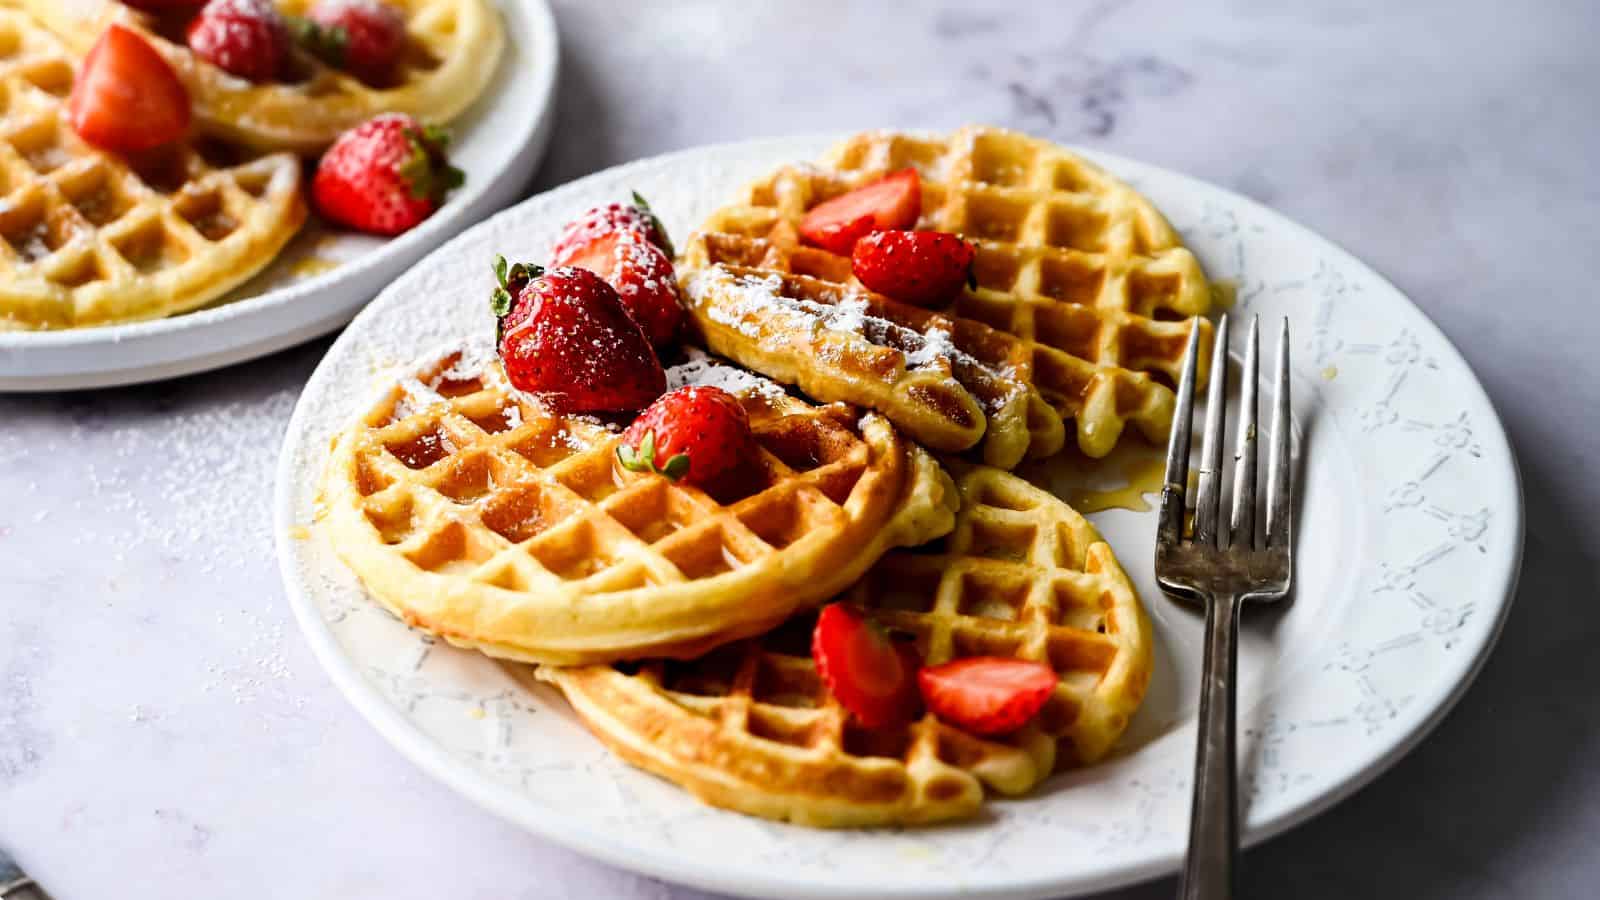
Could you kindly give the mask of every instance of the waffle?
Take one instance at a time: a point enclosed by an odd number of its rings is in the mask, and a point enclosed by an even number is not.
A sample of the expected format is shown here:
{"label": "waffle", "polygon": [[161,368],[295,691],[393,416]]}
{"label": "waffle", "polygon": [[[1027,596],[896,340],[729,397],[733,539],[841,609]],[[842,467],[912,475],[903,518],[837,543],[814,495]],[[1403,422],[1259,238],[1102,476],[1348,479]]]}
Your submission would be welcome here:
{"label": "waffle", "polygon": [[297,230],[307,214],[299,192],[299,160],[286,153],[238,163],[223,159],[220,148],[184,143],[130,159],[110,154],[86,144],[66,123],[62,106],[75,78],[72,60],[56,39],[20,12],[0,7],[0,330],[52,329],[158,317],[194,308],[220,295],[266,266]]}
{"label": "waffle", "polygon": [[[381,112],[406,112],[432,124],[444,123],[464,111],[486,87],[495,70],[505,39],[498,15],[485,0],[383,0],[403,13],[407,21],[408,47],[390,83],[372,86],[297,49],[293,52],[292,77],[282,82],[257,84],[235,77],[189,52],[179,22],[171,22],[111,0],[20,0],[23,6],[58,35],[80,56],[86,53],[108,24],[117,21],[141,33],[170,63],[190,95],[199,127],[208,133],[259,150],[290,150],[304,154],[317,154],[345,130]],[[315,0],[276,0],[284,15],[305,15]]]}
{"label": "waffle", "polygon": [[[880,411],[911,437],[938,451],[961,452],[979,445],[982,459],[1001,468],[1013,467],[1027,455],[1047,456],[1062,448],[1066,431],[1058,414],[1016,373],[1020,347],[1017,341],[979,323],[945,317],[838,281],[793,272],[785,262],[813,252],[800,246],[792,225],[781,221],[757,239],[711,231],[695,235],[685,251],[684,296],[706,346],[770,377],[794,384],[818,399],[847,402]],[[848,260],[840,261],[848,277]]]}
{"label": "waffle", "polygon": [[962,502],[955,529],[939,546],[887,554],[845,596],[890,628],[912,633],[929,665],[974,655],[1000,655],[1050,663],[1061,676],[1055,694],[1036,718],[1012,735],[981,739],[925,715],[905,728],[862,730],[819,681],[808,650],[812,617],[802,617],[761,638],[738,642],[693,662],[653,662],[632,666],[540,667],[538,677],[557,684],[589,728],[625,760],[679,784],[708,803],[754,815],[826,828],[926,823],[969,816],[982,804],[984,784],[1006,795],[1028,791],[1055,770],[1094,763],[1109,752],[1143,698],[1152,668],[1150,625],[1126,575],[1091,525],[1064,503],[1013,475],[988,467],[974,467],[957,475]]}
{"label": "waffle", "polygon": [[[625,471],[615,459],[620,436],[591,419],[554,415],[510,390],[497,363],[483,369],[452,354],[398,385],[336,441],[324,482],[324,523],[336,550],[378,600],[411,624],[497,657],[568,665],[651,655],[692,656],[722,642],[759,633],[842,590],[891,547],[918,543],[949,531],[954,519],[955,487],[926,452],[900,438],[883,417],[809,405],[741,372],[748,383],[739,389],[758,447],[745,479],[717,496],[654,475]],[[733,370],[700,364],[697,376]]]}
{"label": "waffle", "polygon": [[[741,201],[712,215],[686,261],[690,269],[712,265],[743,266],[857,288],[848,259],[798,243],[796,227],[808,208],[900,169],[914,166],[922,176],[922,214],[918,227],[960,234],[974,243],[976,288],[964,290],[938,312],[952,334],[982,335],[966,351],[1034,389],[1060,418],[1075,421],[1079,448],[1094,458],[1109,453],[1130,421],[1151,441],[1164,441],[1170,427],[1174,395],[1164,382],[1176,381],[1189,328],[1200,327],[1208,346],[1211,326],[1203,320],[1169,321],[1206,315],[1212,305],[1210,287],[1196,259],[1157,210],[1137,192],[1087,161],[1051,143],[1004,130],[969,126],[945,138],[875,131],[849,138],[828,152],[819,166],[787,166],[750,187]],[[807,390],[822,399],[836,399],[841,385],[887,368],[880,351],[834,359],[775,341],[764,329],[731,327],[749,319],[725,312],[734,302],[716,291],[690,296],[695,318],[715,349],[761,371],[812,370]],[[948,447],[922,436],[915,423],[874,402],[902,427],[940,450]],[[992,455],[985,449],[985,461],[1003,466],[1011,453]],[[1028,420],[1037,427],[1048,419],[1030,406]],[[1049,455],[1049,441],[1029,455]],[[991,332],[1010,336],[1007,343],[990,337]]]}

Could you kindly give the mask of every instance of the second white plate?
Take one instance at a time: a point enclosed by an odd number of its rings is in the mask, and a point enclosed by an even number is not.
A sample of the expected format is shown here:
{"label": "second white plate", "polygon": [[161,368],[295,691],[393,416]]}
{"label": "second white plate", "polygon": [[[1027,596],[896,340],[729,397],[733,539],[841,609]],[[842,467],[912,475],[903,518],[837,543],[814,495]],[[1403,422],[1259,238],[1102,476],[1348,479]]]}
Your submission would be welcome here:
{"label": "second white plate", "polygon": [[493,81],[470,110],[453,124],[452,161],[467,173],[467,182],[433,216],[411,231],[389,240],[321,228],[314,218],[268,268],[226,296],[197,311],[152,321],[51,332],[0,332],[0,392],[76,389],[137,383],[205,371],[270,353],[328,332],[346,323],[360,308],[412,264],[458,232],[511,203],[529,182],[548,142],[553,115],[559,51],[555,23],[545,0],[499,0],[498,5],[507,36],[505,52]]}
{"label": "second white plate", "polygon": [[[610,170],[531,199],[454,240],[397,281],[348,328],[312,377],[289,426],[280,464],[275,523],[283,577],[298,618],[320,661],[359,710],[407,756],[481,805],[538,833],[624,868],[732,894],[794,898],[1056,897],[1104,888],[1173,870],[1185,849],[1202,623],[1158,592],[1152,574],[1154,514],[1114,510],[1092,516],[1134,579],[1154,622],[1158,660],[1148,697],[1113,761],[1054,778],[1028,798],[993,802],[978,820],[937,829],[823,833],[718,811],[614,759],[583,728],[557,694],[480,655],[451,648],[409,629],[368,599],[313,526],[317,489],[331,436],[372,403],[375,391],[441,344],[491,332],[489,261],[496,252],[537,262],[562,223],[588,206],[644,192],[679,237],[748,181],[783,162],[813,159],[828,140],[804,138],[704,148]],[[1281,316],[1292,321],[1300,475],[1297,592],[1285,608],[1247,610],[1241,646],[1241,754],[1248,840],[1259,840],[1306,819],[1373,778],[1425,735],[1464,690],[1489,651],[1512,597],[1522,544],[1522,508],[1514,460],[1494,411],[1466,364],[1433,325],[1390,284],[1334,245],[1249,200],[1177,174],[1100,154],[1088,154],[1144,191],[1172,219],[1213,277],[1238,283],[1237,314],[1260,313],[1271,337]],[[1065,490],[1061,465],[1034,475]]]}

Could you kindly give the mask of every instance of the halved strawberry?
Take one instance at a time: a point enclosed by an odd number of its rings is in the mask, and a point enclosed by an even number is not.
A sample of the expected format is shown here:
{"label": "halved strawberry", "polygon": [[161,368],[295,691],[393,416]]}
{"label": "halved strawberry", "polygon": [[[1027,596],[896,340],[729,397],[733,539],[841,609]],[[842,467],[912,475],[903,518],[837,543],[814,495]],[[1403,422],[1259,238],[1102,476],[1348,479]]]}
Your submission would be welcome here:
{"label": "halved strawberry", "polygon": [[918,678],[922,696],[929,710],[942,720],[975,734],[990,735],[1014,731],[1036,715],[1050,696],[1057,683],[1056,673],[1046,664],[1002,657],[969,657],[922,669]]}
{"label": "halved strawberry", "polygon": [[551,251],[551,261],[570,257],[591,241],[616,231],[635,231],[664,252],[670,260],[676,253],[663,225],[640,194],[634,191],[632,204],[613,203],[591,208],[567,224],[558,237]]}
{"label": "halved strawberry", "polygon": [[922,660],[913,641],[894,639],[875,622],[865,617],[855,606],[835,602],[821,610],[813,635],[812,654],[820,676],[832,695],[864,726],[870,728],[886,727],[907,722],[919,712],[917,674]]}
{"label": "halved strawberry", "polygon": [[629,312],[657,347],[669,343],[676,334],[683,320],[673,263],[666,253],[635,230],[613,230],[583,243],[569,245],[566,253],[556,253],[551,260],[552,265],[573,265],[593,271],[607,281],[618,293]]}
{"label": "halved strawberry", "polygon": [[119,24],[111,24],[89,51],[67,102],[67,119],[75,131],[87,141],[107,150],[131,153],[150,149],[183,137],[190,124],[190,101],[186,91],[167,61],[138,34]]}
{"label": "halved strawberry", "polygon": [[975,251],[973,246],[956,235],[931,231],[876,231],[859,240],[852,251],[852,272],[869,289],[908,303],[924,305],[935,304],[948,299],[970,281]]}
{"label": "halved strawberry", "polygon": [[624,433],[617,455],[624,468],[634,471],[655,471],[671,479],[709,488],[721,477],[744,463],[751,450],[751,433],[747,414],[735,396],[715,386],[685,386],[664,394],[640,415]]}
{"label": "halved strawberry", "polygon": [[[503,324],[497,347],[512,386],[537,395],[554,413],[629,412],[645,407],[665,391],[665,374],[646,336],[628,314],[613,289],[591,271],[572,267],[544,270],[520,264],[506,269],[491,305]],[[519,290],[513,298],[508,287],[523,279]]]}
{"label": "halved strawberry", "polygon": [[921,199],[920,179],[915,169],[908,168],[888,175],[877,181],[821,203],[807,212],[799,227],[800,234],[808,242],[840,255],[848,255],[857,240],[875,230],[906,229],[914,227],[920,214]]}

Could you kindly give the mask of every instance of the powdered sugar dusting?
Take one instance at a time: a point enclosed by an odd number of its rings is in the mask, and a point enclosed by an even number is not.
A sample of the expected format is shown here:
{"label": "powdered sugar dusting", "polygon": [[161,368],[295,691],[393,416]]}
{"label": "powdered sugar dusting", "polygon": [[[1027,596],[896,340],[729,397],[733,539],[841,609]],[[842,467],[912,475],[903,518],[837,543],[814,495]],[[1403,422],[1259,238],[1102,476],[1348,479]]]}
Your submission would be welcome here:
{"label": "powdered sugar dusting", "polygon": [[720,388],[734,394],[751,393],[775,400],[786,396],[783,388],[766,378],[718,360],[696,348],[688,348],[688,361],[666,369],[668,390],[689,386],[707,386]]}

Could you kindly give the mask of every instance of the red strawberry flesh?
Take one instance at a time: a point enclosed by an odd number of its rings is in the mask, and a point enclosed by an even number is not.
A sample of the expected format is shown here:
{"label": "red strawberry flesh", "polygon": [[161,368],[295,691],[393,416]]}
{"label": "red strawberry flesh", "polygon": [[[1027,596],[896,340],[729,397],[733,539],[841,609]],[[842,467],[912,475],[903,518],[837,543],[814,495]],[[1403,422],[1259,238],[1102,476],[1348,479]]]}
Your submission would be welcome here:
{"label": "red strawberry flesh", "polygon": [[1057,683],[1057,676],[1049,666],[1040,663],[1001,657],[970,657],[923,669],[917,677],[922,695],[929,710],[942,720],[975,734],[990,735],[1015,731],[1036,715],[1050,697]]}
{"label": "red strawberry flesh", "polygon": [[67,120],[84,140],[109,150],[131,153],[151,149],[182,137],[190,124],[190,102],[186,91],[165,59],[136,33],[119,24],[111,24],[92,47],[67,101]]}
{"label": "red strawberry flesh", "polygon": [[894,639],[850,604],[836,603],[822,609],[813,634],[812,653],[819,675],[831,693],[865,728],[881,728],[903,724],[915,716],[919,709],[916,673],[920,666],[920,657],[913,642]]}
{"label": "red strawberry flesh", "polygon": [[823,202],[808,211],[799,226],[800,234],[807,242],[840,255],[849,255],[857,240],[874,230],[907,229],[914,227],[920,214],[921,196],[919,177],[915,169],[904,169],[869,184]]}

